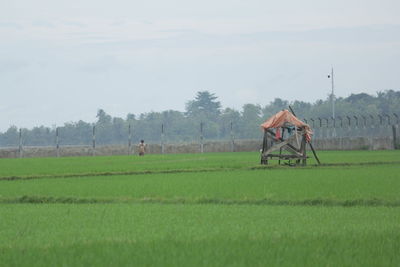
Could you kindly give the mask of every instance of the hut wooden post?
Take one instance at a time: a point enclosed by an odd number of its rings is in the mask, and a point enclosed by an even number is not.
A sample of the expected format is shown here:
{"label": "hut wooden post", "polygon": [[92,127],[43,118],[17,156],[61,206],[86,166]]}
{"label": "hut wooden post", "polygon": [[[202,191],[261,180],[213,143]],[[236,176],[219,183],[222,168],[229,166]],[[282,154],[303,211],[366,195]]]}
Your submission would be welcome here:
{"label": "hut wooden post", "polygon": [[304,166],[306,166],[307,162],[306,147],[306,137],[304,134],[302,138],[300,150],[302,155],[303,155],[302,164]]}
{"label": "hut wooden post", "polygon": [[261,164],[266,165],[268,164],[268,160],[267,159],[264,155],[264,151],[265,153],[268,149],[268,134],[267,130],[264,130],[263,144],[261,154]]}
{"label": "hut wooden post", "polygon": [[128,155],[130,155],[132,151],[131,146],[132,148],[132,135],[131,128],[131,124],[129,124],[128,127]]}

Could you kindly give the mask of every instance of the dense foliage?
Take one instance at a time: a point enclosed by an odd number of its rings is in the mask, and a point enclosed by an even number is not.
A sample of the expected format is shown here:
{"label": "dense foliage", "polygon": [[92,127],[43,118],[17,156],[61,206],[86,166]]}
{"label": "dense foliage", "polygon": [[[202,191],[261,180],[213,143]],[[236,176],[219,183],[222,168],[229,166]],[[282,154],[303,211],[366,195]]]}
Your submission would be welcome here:
{"label": "dense foliage", "polygon": [[[264,106],[256,104],[245,104],[240,111],[230,108],[223,108],[216,95],[207,91],[202,91],[197,93],[194,99],[187,102],[185,112],[172,110],[144,113],[137,116],[133,114],[128,114],[125,119],[111,116],[100,108],[97,113],[97,122],[91,123],[82,121],[65,123],[59,130],[60,145],[89,145],[92,141],[93,126],[95,126],[97,144],[123,144],[128,142],[129,127],[131,127],[132,139],[133,143],[143,138],[148,142],[160,142],[162,138],[166,142],[191,142],[199,139],[201,127],[205,139],[228,139],[232,133],[237,139],[260,138],[261,131],[257,131],[259,124],[278,111],[287,108],[290,104],[300,118],[323,117],[327,118],[331,117],[331,102],[329,98],[311,103],[300,101],[291,102],[278,98]],[[337,116],[368,114],[387,114],[400,113],[400,91],[389,90],[382,92],[378,92],[375,97],[364,93],[350,95],[349,97],[336,99],[336,112]],[[31,129],[22,129],[23,145],[54,145],[56,140],[56,129],[42,126]],[[0,146],[14,146],[18,145],[19,128],[12,126],[5,132],[0,134]]]}

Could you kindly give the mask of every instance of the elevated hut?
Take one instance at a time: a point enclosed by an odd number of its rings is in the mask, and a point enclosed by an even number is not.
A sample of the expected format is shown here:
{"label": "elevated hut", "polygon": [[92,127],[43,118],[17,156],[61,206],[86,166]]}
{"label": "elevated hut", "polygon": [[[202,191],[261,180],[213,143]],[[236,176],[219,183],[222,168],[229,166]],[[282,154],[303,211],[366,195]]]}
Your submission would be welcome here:
{"label": "elevated hut", "polygon": [[271,117],[260,126],[264,131],[263,146],[261,156],[261,164],[268,164],[268,160],[278,160],[279,164],[283,161],[289,165],[306,165],[307,163],[306,145],[309,144],[318,163],[320,162],[311,144],[312,131],[309,125],[298,119],[293,113],[288,110],[282,110]]}

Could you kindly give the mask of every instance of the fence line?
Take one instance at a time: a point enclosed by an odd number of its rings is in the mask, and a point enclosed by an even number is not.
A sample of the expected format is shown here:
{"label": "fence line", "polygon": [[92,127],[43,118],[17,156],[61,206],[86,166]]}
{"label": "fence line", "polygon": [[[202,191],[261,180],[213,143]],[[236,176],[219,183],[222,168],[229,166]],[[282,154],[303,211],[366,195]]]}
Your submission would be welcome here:
{"label": "fence line", "polygon": [[[353,115],[337,116],[336,118],[330,117],[303,118],[303,121],[310,125],[314,132],[313,138],[317,140],[322,139],[364,137],[384,137],[391,138],[397,148],[398,135],[400,122],[397,113],[390,114],[380,114],[374,115],[370,114],[360,115]],[[198,141],[199,152],[204,154],[205,136],[205,124],[202,120],[199,124]],[[129,124],[126,139],[127,153],[129,155],[135,152],[132,143],[132,135],[133,131],[131,125]],[[230,151],[236,151],[235,134],[234,124],[231,120],[228,138],[230,137]],[[19,129],[18,151],[18,155],[21,159],[24,155],[24,147],[30,146],[24,146],[22,129]],[[96,125],[93,125],[92,130],[91,155],[95,157],[97,148],[96,137]],[[161,153],[165,153],[165,124],[161,123],[160,139]],[[56,156],[60,157],[60,141],[59,128],[57,127],[55,131],[55,148]],[[228,139],[220,139],[220,141],[225,141]]]}

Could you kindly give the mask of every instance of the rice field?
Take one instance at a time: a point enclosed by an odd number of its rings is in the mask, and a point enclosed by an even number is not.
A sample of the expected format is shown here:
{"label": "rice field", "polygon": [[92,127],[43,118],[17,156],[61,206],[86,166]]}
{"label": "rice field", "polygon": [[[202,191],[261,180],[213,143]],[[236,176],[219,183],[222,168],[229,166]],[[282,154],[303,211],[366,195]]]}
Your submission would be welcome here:
{"label": "rice field", "polygon": [[307,167],[260,166],[258,153],[225,153],[130,156],[58,158],[0,159],[0,266],[133,266],[321,266],[398,266],[400,259],[400,151],[323,151],[318,153],[323,165],[317,167],[311,159]]}

